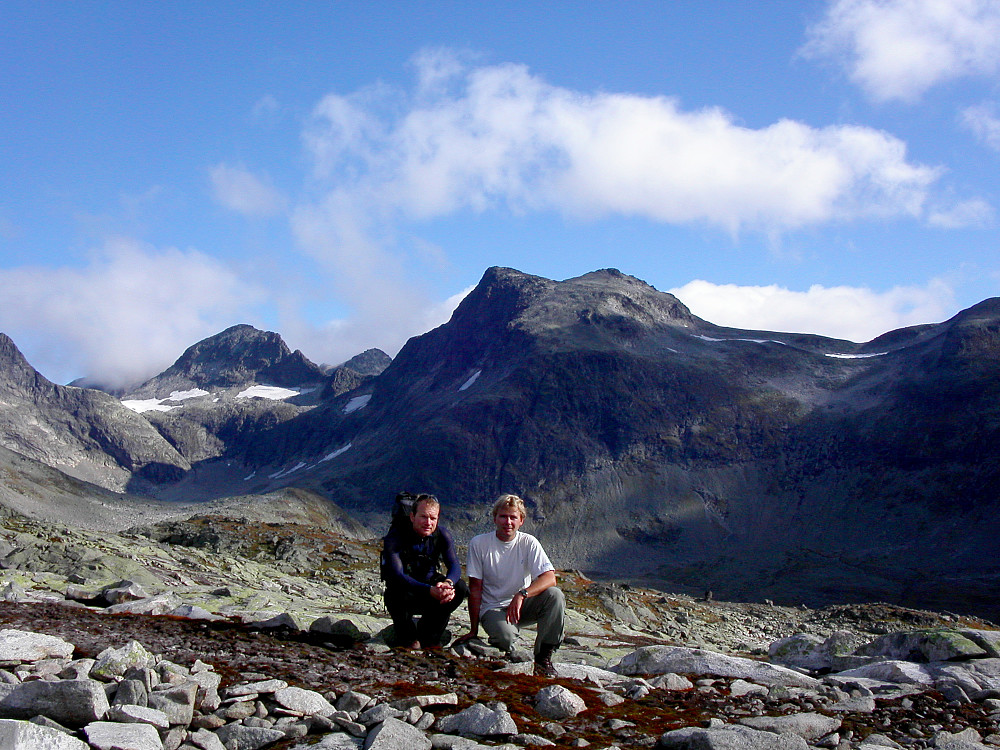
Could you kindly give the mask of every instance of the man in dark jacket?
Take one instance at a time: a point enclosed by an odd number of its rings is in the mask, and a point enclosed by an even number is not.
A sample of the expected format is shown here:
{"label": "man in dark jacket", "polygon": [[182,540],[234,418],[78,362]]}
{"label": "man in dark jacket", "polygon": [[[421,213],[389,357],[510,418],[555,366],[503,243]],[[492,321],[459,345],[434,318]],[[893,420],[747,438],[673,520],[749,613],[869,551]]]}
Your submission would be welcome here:
{"label": "man in dark jacket", "polygon": [[[439,527],[440,503],[433,495],[420,494],[414,502],[409,521],[393,528],[385,538],[384,548],[386,589],[384,595],[385,605],[393,621],[396,645],[408,648],[439,648],[452,612],[464,602],[468,594],[468,587],[461,578],[461,569],[452,537],[444,527]],[[419,624],[413,621],[419,616]]]}

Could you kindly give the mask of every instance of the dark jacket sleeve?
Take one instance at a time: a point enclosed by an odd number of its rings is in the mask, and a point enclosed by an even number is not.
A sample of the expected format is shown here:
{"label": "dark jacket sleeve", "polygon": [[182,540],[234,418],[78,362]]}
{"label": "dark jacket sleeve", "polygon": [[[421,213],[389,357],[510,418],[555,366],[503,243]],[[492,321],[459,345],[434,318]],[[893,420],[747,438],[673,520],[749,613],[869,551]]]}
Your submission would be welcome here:
{"label": "dark jacket sleeve", "polygon": [[398,588],[403,587],[410,587],[418,590],[429,591],[430,587],[428,583],[422,582],[412,577],[405,572],[400,552],[401,545],[405,543],[398,534],[390,532],[385,538],[384,552],[387,564],[386,579],[387,586]]}
{"label": "dark jacket sleeve", "polygon": [[456,551],[454,542],[450,533],[444,528],[439,526],[438,530],[441,536],[442,558],[444,561],[446,569],[446,577],[457,585],[462,576],[461,567]]}

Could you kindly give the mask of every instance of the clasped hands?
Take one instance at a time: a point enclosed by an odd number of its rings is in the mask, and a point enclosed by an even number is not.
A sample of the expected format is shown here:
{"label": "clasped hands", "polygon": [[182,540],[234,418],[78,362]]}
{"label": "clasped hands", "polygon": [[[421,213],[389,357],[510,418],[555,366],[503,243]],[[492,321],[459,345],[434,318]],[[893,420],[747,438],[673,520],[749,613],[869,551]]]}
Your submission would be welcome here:
{"label": "clasped hands", "polygon": [[451,581],[447,579],[430,587],[430,596],[442,604],[449,602],[455,597],[455,590],[454,585]]}

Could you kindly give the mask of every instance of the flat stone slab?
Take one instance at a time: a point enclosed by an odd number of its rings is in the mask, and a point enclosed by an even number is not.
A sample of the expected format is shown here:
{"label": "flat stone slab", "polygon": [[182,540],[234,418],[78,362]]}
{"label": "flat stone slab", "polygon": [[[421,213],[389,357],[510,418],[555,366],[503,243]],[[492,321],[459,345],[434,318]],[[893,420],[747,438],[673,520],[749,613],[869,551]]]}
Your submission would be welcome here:
{"label": "flat stone slab", "polygon": [[33,662],[48,658],[67,658],[71,656],[75,647],[70,643],[57,637],[11,629],[0,630],[0,662]]}
{"label": "flat stone slab", "polygon": [[658,674],[670,672],[680,674],[705,674],[742,679],[760,684],[813,688],[820,686],[820,681],[787,668],[736,656],[731,656],[708,650],[673,646],[646,646],[630,653],[611,669],[617,673],[629,675]]}

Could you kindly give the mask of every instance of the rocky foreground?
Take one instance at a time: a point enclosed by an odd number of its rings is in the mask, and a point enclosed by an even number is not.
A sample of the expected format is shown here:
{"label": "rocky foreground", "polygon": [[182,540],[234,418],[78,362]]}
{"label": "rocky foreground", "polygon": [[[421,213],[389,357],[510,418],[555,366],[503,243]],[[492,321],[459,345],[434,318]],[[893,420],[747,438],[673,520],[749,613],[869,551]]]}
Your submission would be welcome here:
{"label": "rocky foreground", "polygon": [[[845,605],[823,609],[712,601],[593,581],[571,570],[559,574],[571,608],[567,642],[557,654],[557,679],[532,677],[529,662],[509,661],[483,643],[439,651],[407,652],[387,648],[390,622],[381,603],[374,542],[357,534],[306,523],[270,522],[238,515],[194,517],[116,535],[10,517],[0,532],[0,749],[89,748],[133,750],[248,750],[252,748],[477,748],[481,747],[838,748],[910,747],[973,748],[1000,747],[1000,631],[985,621],[881,605]],[[452,624],[455,635],[468,625],[464,613]]]}

